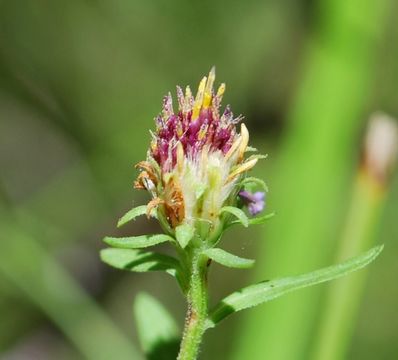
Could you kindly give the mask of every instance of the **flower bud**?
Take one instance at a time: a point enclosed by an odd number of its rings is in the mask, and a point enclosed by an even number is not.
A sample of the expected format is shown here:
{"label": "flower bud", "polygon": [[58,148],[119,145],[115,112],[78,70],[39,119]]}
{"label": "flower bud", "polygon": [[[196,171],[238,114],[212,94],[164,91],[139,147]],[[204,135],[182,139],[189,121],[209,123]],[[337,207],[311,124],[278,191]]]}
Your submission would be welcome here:
{"label": "flower bud", "polygon": [[[235,118],[228,105],[221,114],[220,110],[221,102],[225,89],[225,84],[221,84],[216,93],[213,88],[216,70],[212,68],[208,76],[201,80],[196,96],[193,96],[188,86],[185,92],[177,86],[178,111],[174,112],[171,94],[164,96],[162,113],[155,119],[156,127],[147,156],[147,160],[136,165],[142,170],[136,182],[136,187],[148,190],[152,196],[149,212],[157,206],[159,215],[163,217],[172,229],[185,222],[196,227],[198,222],[206,222],[212,228],[219,227],[221,220],[221,210],[223,206],[236,206],[240,180],[256,163],[259,157],[244,158],[249,142],[249,132],[242,122],[239,133],[235,126],[241,121],[242,117]],[[257,192],[249,206],[249,213],[255,214],[262,210],[264,203]]]}
{"label": "flower bud", "polygon": [[372,115],[368,127],[365,140],[363,169],[380,185],[383,186],[388,179],[392,168],[396,161],[398,153],[398,126],[396,120],[386,114],[378,112]]}
{"label": "flower bud", "polygon": [[249,213],[252,215],[256,215],[261,212],[262,212],[265,206],[265,202],[264,200],[265,196],[265,192],[259,192],[251,193],[245,190],[239,192],[239,196],[243,202],[248,208]]}

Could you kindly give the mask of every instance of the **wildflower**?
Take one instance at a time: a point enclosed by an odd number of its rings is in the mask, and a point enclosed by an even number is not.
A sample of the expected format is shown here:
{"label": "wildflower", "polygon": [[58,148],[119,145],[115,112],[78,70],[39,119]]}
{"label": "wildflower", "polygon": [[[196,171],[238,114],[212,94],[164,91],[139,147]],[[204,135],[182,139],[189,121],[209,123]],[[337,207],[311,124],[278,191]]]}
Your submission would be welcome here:
{"label": "wildflower", "polygon": [[[146,161],[136,164],[141,171],[135,184],[136,188],[148,190],[152,196],[147,208],[148,215],[154,207],[164,217],[172,229],[183,223],[194,225],[198,220],[208,222],[214,227],[220,223],[220,213],[223,206],[236,206],[238,192],[242,187],[238,185],[245,173],[253,167],[261,156],[254,155],[245,160],[244,154],[248,149],[249,133],[244,123],[241,123],[239,134],[236,127],[242,119],[241,115],[235,118],[229,105],[221,114],[220,110],[222,98],[225,90],[225,84],[221,84],[215,93],[213,89],[215,78],[215,70],[213,67],[208,76],[202,79],[195,98],[188,85],[184,91],[177,86],[178,111],[174,112],[171,93],[163,98],[163,108],[161,113],[156,119],[156,132],[151,132],[152,140]],[[263,207],[260,202],[250,205],[249,212],[256,215]]]}
{"label": "wildflower", "polygon": [[256,192],[253,194],[245,190],[239,192],[239,196],[243,202],[248,208],[249,213],[252,215],[256,215],[262,211],[264,210],[265,204],[264,197],[265,199],[265,193],[263,192]]}
{"label": "wildflower", "polygon": [[[380,253],[383,247],[379,246],[357,257],[335,266],[322,269],[295,277],[261,282],[241,289],[230,294],[213,307],[209,308],[208,271],[212,261],[229,268],[244,269],[254,266],[255,260],[243,258],[217,247],[224,230],[239,223],[245,226],[262,224],[272,218],[273,213],[256,217],[265,207],[265,193],[261,191],[250,192],[259,186],[266,192],[268,186],[260,179],[246,175],[263,155],[252,155],[245,159],[245,152],[256,150],[248,146],[249,132],[242,122],[239,133],[236,128],[242,117],[234,118],[229,106],[221,113],[220,108],[225,85],[221,84],[216,93],[213,89],[215,74],[214,68],[200,82],[197,94],[193,96],[189,87],[184,92],[177,86],[178,111],[174,112],[171,94],[164,97],[162,113],[156,118],[156,126],[146,160],[137,164],[140,173],[135,183],[136,188],[147,190],[153,199],[147,204],[132,208],[118,220],[117,227],[121,226],[144,214],[157,218],[165,233],[117,237],[106,236],[103,240],[109,247],[100,251],[102,261],[116,268],[136,272],[163,271],[175,277],[187,301],[187,313],[177,360],[193,360],[197,358],[202,338],[206,330],[214,327],[228,315],[266,302],[293,290],[331,280],[352,271],[364,267]],[[163,323],[172,324],[172,317],[154,301],[145,302],[135,306],[135,312],[141,316],[137,324],[143,338],[154,316],[166,317]],[[147,249],[160,243],[170,243],[175,250],[175,257]],[[158,344],[156,333],[150,344]],[[247,207],[250,217],[242,210],[243,205]]]}

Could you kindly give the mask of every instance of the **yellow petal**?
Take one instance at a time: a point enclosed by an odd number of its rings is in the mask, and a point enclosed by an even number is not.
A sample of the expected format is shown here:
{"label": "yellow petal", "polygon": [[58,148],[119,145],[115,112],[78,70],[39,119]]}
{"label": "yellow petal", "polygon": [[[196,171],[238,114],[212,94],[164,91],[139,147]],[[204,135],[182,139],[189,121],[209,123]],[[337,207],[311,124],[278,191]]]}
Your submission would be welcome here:
{"label": "yellow petal", "polygon": [[247,128],[243,122],[241,125],[241,133],[240,133],[242,141],[241,142],[239,148],[238,157],[238,161],[240,161],[242,160],[248,144],[249,140],[249,133]]}
{"label": "yellow petal", "polygon": [[217,91],[217,92],[216,96],[218,97],[222,97],[225,91],[226,87],[225,83],[222,83],[219,87]]}
{"label": "yellow petal", "polygon": [[203,108],[207,108],[210,106],[212,98],[212,92],[213,86],[215,79],[215,67],[213,66],[209,74],[204,92],[203,107]]}
{"label": "yellow petal", "polygon": [[177,145],[176,157],[177,159],[177,167],[179,172],[182,173],[184,162],[184,151],[183,146],[181,142],[178,142]]}
{"label": "yellow petal", "polygon": [[229,175],[226,183],[227,183],[231,182],[234,178],[242,173],[247,171],[254,167],[258,160],[259,159],[252,159],[242,164],[242,165],[237,168]]}
{"label": "yellow petal", "polygon": [[226,153],[225,158],[227,160],[231,158],[232,156],[237,150],[240,146],[241,140],[242,140],[240,135],[234,142],[228,152]]}
{"label": "yellow petal", "polygon": [[204,93],[205,87],[206,87],[207,77],[204,77],[201,81],[199,85],[198,90],[195,101],[193,109],[192,119],[196,119],[199,116],[201,108],[202,108]]}

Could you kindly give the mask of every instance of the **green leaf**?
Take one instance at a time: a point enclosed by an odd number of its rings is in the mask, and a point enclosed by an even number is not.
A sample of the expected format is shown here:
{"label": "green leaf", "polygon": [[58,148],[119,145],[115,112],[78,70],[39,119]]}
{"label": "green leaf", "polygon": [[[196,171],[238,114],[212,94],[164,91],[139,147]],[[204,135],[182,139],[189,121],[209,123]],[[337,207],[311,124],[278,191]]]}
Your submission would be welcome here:
{"label": "green leaf", "polygon": [[[135,219],[137,217],[146,214],[147,209],[147,205],[141,205],[130,210],[118,220],[117,227],[120,227],[129,222]],[[154,212],[152,212],[151,215],[154,216]]]}
{"label": "green leaf", "polygon": [[174,258],[170,256],[156,253],[138,250],[108,248],[100,251],[100,257],[102,261],[115,268],[136,272],[159,271],[165,271],[174,276],[176,275],[176,271],[178,268],[178,261]]}
{"label": "green leaf", "polygon": [[245,160],[245,161],[249,161],[254,159],[258,159],[258,160],[262,159],[266,159],[268,156],[269,155],[255,154],[250,156],[246,159]]}
{"label": "green leaf", "polygon": [[242,258],[232,254],[222,249],[218,248],[211,248],[202,252],[214,261],[222,265],[233,268],[247,268],[252,267],[256,260]]}
{"label": "green leaf", "polygon": [[275,212],[273,212],[262,216],[254,217],[249,219],[249,223],[250,225],[254,225],[263,224],[275,216]]}
{"label": "green leaf", "polygon": [[258,186],[266,192],[268,192],[268,187],[264,181],[258,178],[254,177],[245,177],[240,183],[240,187],[241,187],[247,184],[254,184]]}
{"label": "green leaf", "polygon": [[[274,212],[261,216],[254,217],[252,218],[248,218],[249,225],[256,225],[263,224],[275,216],[275,212]],[[241,224],[241,222],[236,220],[231,222],[225,227],[228,228],[233,225],[240,224]]]}
{"label": "green leaf", "polygon": [[132,249],[137,249],[144,248],[155,245],[165,242],[170,241],[174,241],[173,237],[163,234],[158,234],[156,235],[144,235],[129,237],[123,237],[119,238],[113,237],[106,237],[102,240],[110,246],[119,248]]}
{"label": "green leaf", "polygon": [[256,148],[249,146],[247,146],[245,150],[245,152],[257,152],[258,150]]}
{"label": "green leaf", "polygon": [[166,360],[177,358],[180,338],[180,333],[176,322],[166,309],[153,297],[146,293],[139,293],[135,300],[133,309],[140,342],[147,359]]}
{"label": "green leaf", "polygon": [[177,226],[175,232],[177,242],[179,243],[182,248],[185,248],[193,237],[194,235],[194,229],[191,225],[187,224],[184,224]]}
{"label": "green leaf", "polygon": [[243,226],[248,227],[249,223],[249,220],[245,213],[240,209],[236,207],[228,206],[226,206],[221,209],[220,213],[227,212],[235,216],[238,220]]}
{"label": "green leaf", "polygon": [[207,326],[213,327],[227,316],[235,312],[258,305],[265,302],[269,301],[295,290],[335,279],[354,271],[364,267],[376,258],[383,249],[383,245],[374,248],[358,256],[336,265],[317,270],[306,274],[269,281],[262,282],[254,285],[249,286],[231,294],[222,300],[214,309],[210,314]]}

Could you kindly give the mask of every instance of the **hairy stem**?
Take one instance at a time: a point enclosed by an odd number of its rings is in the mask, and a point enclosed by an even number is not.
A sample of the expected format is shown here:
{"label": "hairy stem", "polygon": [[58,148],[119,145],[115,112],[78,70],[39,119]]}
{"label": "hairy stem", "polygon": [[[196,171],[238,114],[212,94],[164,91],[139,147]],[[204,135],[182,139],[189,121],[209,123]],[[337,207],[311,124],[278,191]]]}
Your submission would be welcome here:
{"label": "hairy stem", "polygon": [[187,297],[188,305],[183,336],[179,353],[178,360],[192,360],[196,359],[198,354],[203,335],[205,331],[205,322],[207,317],[208,309],[207,282],[207,259],[204,255],[194,254],[192,260],[191,277]]}

